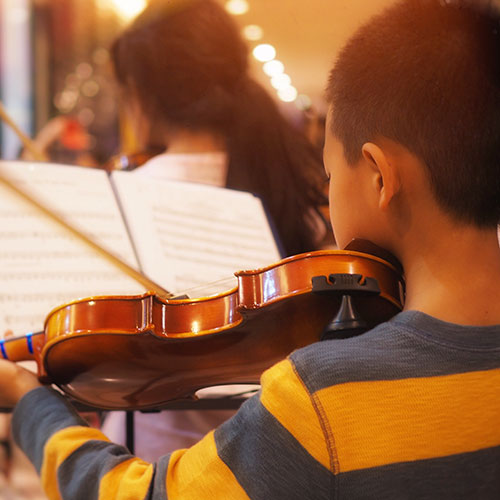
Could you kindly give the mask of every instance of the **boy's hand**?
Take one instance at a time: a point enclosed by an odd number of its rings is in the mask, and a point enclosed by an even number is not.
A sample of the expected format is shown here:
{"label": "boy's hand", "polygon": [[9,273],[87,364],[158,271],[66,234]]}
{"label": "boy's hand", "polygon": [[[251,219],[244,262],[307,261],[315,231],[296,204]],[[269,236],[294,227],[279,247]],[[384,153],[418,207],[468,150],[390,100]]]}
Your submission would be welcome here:
{"label": "boy's hand", "polygon": [[32,372],[12,362],[4,360],[0,360],[0,408],[13,408],[22,397],[31,390],[41,385],[36,375]]}

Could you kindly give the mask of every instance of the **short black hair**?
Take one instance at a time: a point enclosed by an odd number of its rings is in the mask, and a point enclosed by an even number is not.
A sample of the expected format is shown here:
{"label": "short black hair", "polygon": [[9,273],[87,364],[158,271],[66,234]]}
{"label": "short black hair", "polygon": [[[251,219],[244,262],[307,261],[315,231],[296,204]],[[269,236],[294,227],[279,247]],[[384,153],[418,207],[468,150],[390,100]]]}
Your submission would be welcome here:
{"label": "short black hair", "polygon": [[403,0],[372,19],[358,30],[342,50],[331,72],[327,89],[327,98],[332,108],[332,133],[342,142],[347,163],[354,164],[360,159],[362,144],[382,135],[403,145],[426,164],[437,201],[446,210],[460,220],[485,228],[498,224],[500,217],[500,17],[492,2],[481,0]]}

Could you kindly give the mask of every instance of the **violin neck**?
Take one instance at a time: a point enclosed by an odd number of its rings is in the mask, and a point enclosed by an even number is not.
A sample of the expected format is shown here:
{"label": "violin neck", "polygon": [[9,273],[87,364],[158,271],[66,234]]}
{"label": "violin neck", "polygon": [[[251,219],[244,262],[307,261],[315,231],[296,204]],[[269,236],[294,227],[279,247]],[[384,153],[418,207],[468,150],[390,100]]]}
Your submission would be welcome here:
{"label": "violin neck", "polygon": [[29,361],[35,359],[35,352],[39,352],[45,343],[45,337],[44,332],[39,332],[35,333],[30,333],[20,337],[16,337],[0,340],[0,356],[1,358],[16,362],[21,361]]}

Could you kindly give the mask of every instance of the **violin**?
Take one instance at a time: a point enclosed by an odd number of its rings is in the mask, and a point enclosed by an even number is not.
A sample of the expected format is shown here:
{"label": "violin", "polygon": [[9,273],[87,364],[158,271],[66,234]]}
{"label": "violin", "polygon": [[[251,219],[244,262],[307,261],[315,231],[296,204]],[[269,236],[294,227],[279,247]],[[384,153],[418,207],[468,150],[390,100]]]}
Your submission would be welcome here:
{"label": "violin", "polygon": [[342,251],[326,250],[296,255],[261,269],[236,272],[237,286],[220,294],[197,299],[181,298],[163,298],[153,293],[134,296],[93,297],[64,304],[50,312],[46,319],[43,333],[0,341],[0,349],[4,358],[16,361],[35,359],[41,382],[54,384],[75,401],[94,407],[111,410],[154,409],[169,401],[192,398],[199,389],[220,384],[258,383],[262,372],[297,349],[320,340],[328,326],[330,338],[344,337],[350,329],[356,334],[389,319],[403,308],[404,283],[400,267],[381,257],[351,249]]}
{"label": "violin", "polygon": [[164,152],[166,147],[158,146],[150,146],[147,150],[135,152],[130,154],[118,154],[110,158],[102,167],[105,171],[111,172],[117,170],[129,171],[134,170],[142,165],[155,156]]}

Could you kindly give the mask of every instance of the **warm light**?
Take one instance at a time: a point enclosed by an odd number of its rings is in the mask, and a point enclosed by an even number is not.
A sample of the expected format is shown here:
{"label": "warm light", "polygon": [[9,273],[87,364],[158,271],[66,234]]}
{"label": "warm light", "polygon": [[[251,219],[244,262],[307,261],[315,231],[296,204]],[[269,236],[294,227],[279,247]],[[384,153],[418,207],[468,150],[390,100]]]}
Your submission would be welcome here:
{"label": "warm light", "polygon": [[285,102],[293,102],[297,97],[297,90],[292,86],[288,86],[278,90],[278,95],[279,99]]}
{"label": "warm light", "polygon": [[231,14],[236,15],[240,15],[245,14],[250,9],[246,0],[229,0],[225,5],[226,10]]}
{"label": "warm light", "polygon": [[265,63],[263,67],[264,72],[269,76],[272,77],[276,75],[280,74],[284,72],[284,66],[282,62],[278,60],[274,59]]}
{"label": "warm light", "polygon": [[75,71],[77,76],[81,79],[86,79],[90,77],[92,75],[93,71],[93,67],[88,63],[81,63],[79,64],[78,64]]}
{"label": "warm light", "polygon": [[62,113],[68,113],[73,110],[77,103],[79,96],[79,91],[76,89],[72,89],[68,88],[57,94],[54,99],[54,103],[57,109]]}
{"label": "warm light", "polygon": [[271,85],[276,89],[280,89],[282,88],[289,87],[291,83],[291,79],[287,74],[283,73],[275,75],[271,79]]}
{"label": "warm light", "polygon": [[247,40],[254,41],[260,40],[263,36],[263,31],[261,27],[257,25],[248,25],[243,28],[243,35]]}
{"label": "warm light", "polygon": [[85,107],[80,110],[77,115],[78,117],[78,121],[85,127],[86,127],[90,126],[93,122],[95,118],[95,114],[93,110],[89,107]]}
{"label": "warm light", "polygon": [[253,51],[254,57],[259,61],[264,62],[272,60],[276,55],[276,50],[272,45],[268,44],[260,44],[255,47]]}
{"label": "warm light", "polygon": [[100,89],[100,85],[94,80],[88,80],[82,85],[81,90],[82,94],[87,97],[93,97],[97,95],[99,93]]}
{"label": "warm light", "polygon": [[107,7],[112,9],[121,17],[127,20],[133,18],[139,14],[145,8],[147,4],[147,0],[99,0],[99,7]]}
{"label": "warm light", "polygon": [[100,47],[102,48],[97,48],[92,55],[93,62],[99,65],[102,65],[107,63],[109,59],[109,51],[105,48]]}
{"label": "warm light", "polygon": [[297,98],[295,102],[296,106],[300,109],[302,110],[306,110],[310,109],[312,105],[312,101],[310,97],[308,95],[302,94],[297,97]]}

